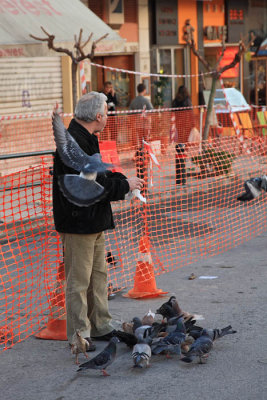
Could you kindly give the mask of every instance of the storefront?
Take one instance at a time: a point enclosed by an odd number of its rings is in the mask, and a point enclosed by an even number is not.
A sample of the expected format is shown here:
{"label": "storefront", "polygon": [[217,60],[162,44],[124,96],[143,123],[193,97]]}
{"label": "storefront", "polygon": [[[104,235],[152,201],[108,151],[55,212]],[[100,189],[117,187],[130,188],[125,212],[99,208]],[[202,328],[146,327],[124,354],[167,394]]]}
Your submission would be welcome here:
{"label": "storefront", "polygon": [[[190,53],[184,44],[184,42],[181,38],[179,30],[179,25],[180,21],[178,8],[183,6],[183,1],[178,3],[177,0],[158,0],[154,2],[151,0],[149,5],[150,9],[150,20],[151,32],[150,36],[151,48],[151,73],[161,73],[171,75],[181,75],[181,77],[169,78],[164,82],[163,103],[164,107],[170,107],[177,91],[180,85],[186,85],[190,91],[191,84],[190,80],[183,77],[184,74],[190,75],[191,68]],[[160,78],[151,78],[151,84],[152,100],[155,100],[157,88],[154,82]]]}
{"label": "storefront", "polygon": [[[78,37],[80,29],[83,29],[83,41],[84,43],[92,32],[94,34],[83,50],[86,55],[91,52],[92,41],[100,38],[107,33],[108,38],[98,43],[95,52],[119,52],[124,51],[125,41],[114,31],[78,0],[51,0],[43,2],[41,7],[36,7],[33,2],[18,2],[14,0],[1,3],[0,12],[1,16],[0,33],[0,114],[26,114],[34,112],[45,112],[50,111],[56,102],[62,107],[65,112],[72,112],[72,91],[71,68],[71,58],[64,53],[48,49],[48,35],[39,27],[43,26],[47,33],[55,37],[53,43],[56,48],[60,47],[74,52],[74,35]],[[31,37],[30,34],[43,39],[43,41],[39,41]]]}
{"label": "storefront", "polygon": [[[124,109],[128,107],[131,99],[135,96],[135,84],[134,75],[127,72],[117,71],[94,66],[92,64],[91,69],[91,86],[92,90],[97,91],[101,91],[103,88],[103,83],[107,81],[111,82],[115,91],[118,102],[117,109]],[[122,69],[131,71],[134,70],[134,55],[118,55],[116,56],[108,56],[98,57],[98,56],[94,58],[94,63],[108,67]]]}
{"label": "storefront", "polygon": [[[139,25],[142,25],[142,40],[145,41],[144,32],[144,22],[140,20],[138,0],[121,1],[101,0],[90,0],[89,2],[84,1],[94,13],[106,23],[118,32],[124,41],[124,49],[120,51],[116,51],[116,49],[109,49],[102,46],[98,48],[94,59],[94,63],[108,67],[127,70],[125,71],[143,70],[143,65],[138,60],[138,56],[141,51],[141,47],[139,41]],[[117,110],[128,108],[130,102],[135,96],[136,79],[135,75],[122,71],[117,71],[103,68],[91,65],[91,82],[90,86],[92,90],[99,91],[103,89],[104,82],[109,81],[112,83],[118,101]],[[145,12],[145,7],[141,7],[142,18]]]}

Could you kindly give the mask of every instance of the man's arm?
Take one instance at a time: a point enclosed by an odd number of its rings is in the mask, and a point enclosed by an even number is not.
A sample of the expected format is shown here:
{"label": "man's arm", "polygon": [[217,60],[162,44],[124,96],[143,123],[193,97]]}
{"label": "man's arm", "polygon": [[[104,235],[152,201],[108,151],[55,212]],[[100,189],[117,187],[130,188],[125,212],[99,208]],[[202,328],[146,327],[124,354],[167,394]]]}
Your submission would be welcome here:
{"label": "man's arm", "polygon": [[99,183],[105,188],[106,194],[104,201],[106,200],[111,201],[124,200],[126,194],[130,191],[137,189],[141,190],[145,181],[137,177],[128,178],[120,173],[113,173],[109,171],[104,174],[98,174],[96,179],[98,183]]}

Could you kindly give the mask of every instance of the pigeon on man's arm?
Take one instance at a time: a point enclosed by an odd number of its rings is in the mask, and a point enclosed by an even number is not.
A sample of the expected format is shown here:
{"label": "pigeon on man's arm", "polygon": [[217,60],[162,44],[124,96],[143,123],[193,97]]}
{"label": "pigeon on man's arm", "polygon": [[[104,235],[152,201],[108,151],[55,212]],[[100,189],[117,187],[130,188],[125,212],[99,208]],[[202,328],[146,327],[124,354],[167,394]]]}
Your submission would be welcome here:
{"label": "pigeon on man's arm", "polygon": [[58,153],[63,163],[70,168],[80,173],[79,175],[75,174],[71,174],[59,175],[58,180],[59,186],[64,196],[72,203],[79,206],[89,206],[101,200],[105,195],[105,190],[103,186],[96,181],[97,173],[104,173],[107,169],[112,167],[112,165],[102,162],[100,153],[96,153],[90,156],[81,149],[81,148],[65,127],[59,115],[55,109],[52,116],[52,121],[54,137]]}

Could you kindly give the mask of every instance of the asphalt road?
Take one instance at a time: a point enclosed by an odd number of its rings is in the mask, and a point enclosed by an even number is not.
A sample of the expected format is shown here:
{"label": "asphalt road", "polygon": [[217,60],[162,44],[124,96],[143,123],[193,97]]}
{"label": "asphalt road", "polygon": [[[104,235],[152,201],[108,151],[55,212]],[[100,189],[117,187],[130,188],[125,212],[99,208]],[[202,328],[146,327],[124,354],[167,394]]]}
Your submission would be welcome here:
{"label": "asphalt road", "polygon": [[[184,364],[175,356],[171,359],[167,359],[163,356],[152,356],[150,368],[143,370],[132,369],[132,361],[130,352],[124,343],[119,343],[115,362],[108,369],[111,377],[103,377],[99,371],[90,370],[77,375],[77,368],[71,355],[67,342],[44,341],[31,337],[16,345],[11,349],[0,353],[0,400],[62,400],[83,399],[108,400],[112,399],[143,400],[148,398],[181,399],[191,400],[198,399],[228,400],[232,399],[243,400],[265,400],[267,396],[267,343],[266,339],[267,325],[266,299],[267,255],[266,241],[267,231],[260,236],[224,253],[162,275],[157,278],[157,287],[176,295],[182,308],[186,311],[204,316],[198,323],[209,328],[221,328],[230,324],[237,330],[237,334],[224,337],[216,342],[206,364],[202,365],[195,362],[191,364]],[[142,316],[151,308],[153,312],[167,298],[160,298],[144,300],[131,300],[119,294],[109,303],[115,327],[119,327],[122,321],[129,320],[135,316]],[[106,344],[97,342],[97,354]],[[187,280],[192,271],[198,277],[194,280]],[[214,279],[199,279],[200,276],[218,276]],[[80,361],[84,362],[84,356],[80,355]]]}

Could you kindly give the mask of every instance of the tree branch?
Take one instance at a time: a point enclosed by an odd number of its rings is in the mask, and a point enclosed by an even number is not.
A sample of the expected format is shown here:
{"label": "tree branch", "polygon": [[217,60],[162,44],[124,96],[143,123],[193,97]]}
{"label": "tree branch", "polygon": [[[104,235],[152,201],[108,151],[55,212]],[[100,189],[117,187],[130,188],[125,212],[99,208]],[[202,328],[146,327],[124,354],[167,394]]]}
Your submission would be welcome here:
{"label": "tree branch", "polygon": [[216,68],[216,71],[219,66],[222,59],[223,59],[226,48],[224,37],[223,36],[222,43],[222,50],[221,55],[220,55],[218,60],[215,66],[215,70]]}
{"label": "tree branch", "polygon": [[77,49],[79,54],[75,57],[71,51],[65,48],[57,47],[54,44],[55,35],[51,35],[42,27],[41,26],[42,31],[48,36],[45,38],[40,38],[35,36],[31,34],[29,36],[36,40],[41,41],[46,41],[49,49],[69,55],[74,63],[78,63],[84,59],[88,59],[92,60],[94,58],[94,54],[97,43],[99,42],[108,36],[108,33],[107,33],[92,43],[92,45],[91,52],[87,54],[84,54],[84,50],[83,52],[84,47],[88,44],[91,39],[93,35],[93,33],[91,33],[86,41],[83,45],[81,44],[82,38],[82,34],[83,30],[81,28],[80,30],[78,40],[75,34],[74,38],[75,42],[73,47]]}
{"label": "tree branch", "polygon": [[199,60],[210,73],[212,71],[211,67],[207,61],[201,56],[199,52],[196,48],[195,46],[195,42],[193,38],[190,40],[185,39],[187,44],[190,47],[193,53]]}
{"label": "tree branch", "polygon": [[57,52],[59,52],[64,53],[68,55],[74,60],[74,58],[73,54],[70,50],[59,47],[55,47],[54,44],[55,35],[51,35],[47,32],[45,30],[42,26],[41,28],[42,30],[48,37],[46,38],[39,38],[31,34],[29,36],[36,40],[42,41],[46,41],[49,49],[51,49]]}
{"label": "tree branch", "polygon": [[108,36],[108,33],[107,33],[92,43],[92,46],[90,56],[88,53],[87,58],[89,58],[91,61],[94,57],[94,54],[96,46],[97,43],[102,40]]}

